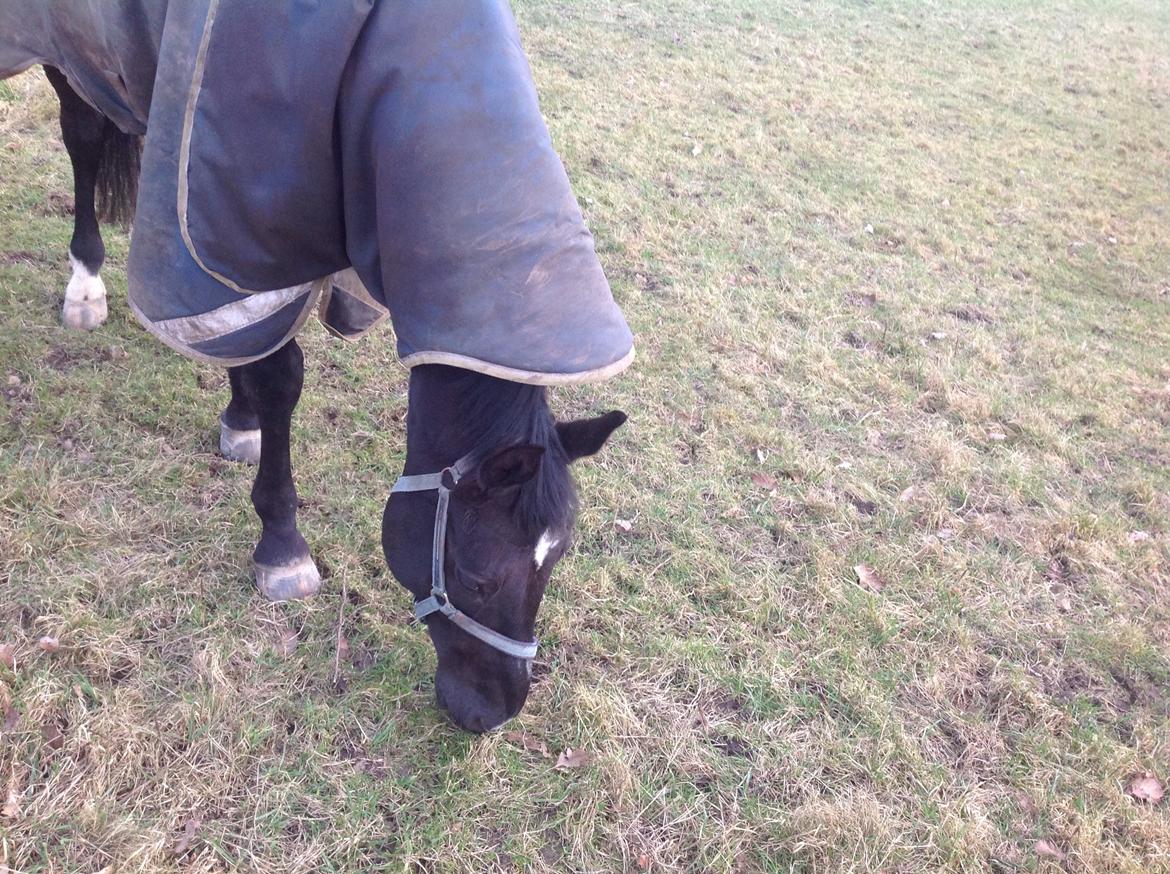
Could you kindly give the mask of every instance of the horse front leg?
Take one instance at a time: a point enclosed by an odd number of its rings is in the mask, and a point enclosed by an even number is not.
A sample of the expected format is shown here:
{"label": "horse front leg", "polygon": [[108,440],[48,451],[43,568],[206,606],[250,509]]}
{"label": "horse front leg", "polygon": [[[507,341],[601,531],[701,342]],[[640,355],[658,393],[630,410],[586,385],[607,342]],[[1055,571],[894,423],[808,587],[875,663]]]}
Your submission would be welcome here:
{"label": "horse front leg", "polygon": [[315,594],[320,589],[321,579],[306,542],[296,527],[298,500],[291,469],[290,436],[292,414],[301,394],[304,371],[302,353],[294,339],[264,359],[233,369],[233,396],[237,385],[242,397],[256,417],[261,432],[259,466],[252,492],[253,505],[262,523],[262,535],[253,555],[256,584],[261,593],[271,601],[298,599]]}
{"label": "horse front leg", "polygon": [[220,417],[220,450],[223,458],[252,465],[260,464],[262,439],[260,421],[259,417],[248,400],[242,385],[242,368],[229,368],[228,376],[231,388],[231,400]]}
{"label": "horse front leg", "polygon": [[66,289],[61,321],[68,328],[91,330],[106,321],[108,311],[105,285],[99,274],[105,257],[105,247],[99,229],[95,205],[96,182],[103,152],[107,120],[82,100],[73,90],[62,73],[53,67],[46,67],[45,72],[60,101],[60,123],[63,141],[71,161],[74,179],[74,230],[69,249],[72,274]]}

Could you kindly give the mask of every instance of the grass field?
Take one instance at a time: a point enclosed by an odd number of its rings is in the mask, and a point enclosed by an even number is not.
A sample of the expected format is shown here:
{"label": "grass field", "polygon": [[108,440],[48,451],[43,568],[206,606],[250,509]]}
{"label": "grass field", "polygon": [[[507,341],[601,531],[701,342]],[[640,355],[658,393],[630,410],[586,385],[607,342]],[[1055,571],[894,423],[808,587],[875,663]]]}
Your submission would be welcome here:
{"label": "grass field", "polygon": [[[89,336],[59,328],[72,193],[49,88],[34,73],[0,84],[0,557],[0,642],[16,645],[16,669],[0,668],[0,872],[265,871],[1170,872],[1170,803],[1146,804],[1126,792],[1134,774],[1170,778],[1170,10],[1161,2],[797,2],[793,0],[516,0],[550,125],[640,348],[635,370],[611,384],[554,393],[565,415],[622,407],[632,418],[602,458],[578,470],[583,506],[576,548],[558,571],[540,616],[543,647],[527,711],[505,731],[476,739],[452,729],[433,705],[433,651],[379,554],[379,511],[404,457],[405,379],[388,332],[351,347],[306,329],[309,374],[293,437],[304,532],[328,577],[323,594],[299,606],[262,604],[250,587],[249,554],[259,529],[248,500],[251,473],[216,457],[216,416],[228,397],[223,373],[178,358],[140,330],[124,305],[126,236],[108,231],[111,321]],[[567,747],[594,755],[583,768],[554,767]]]}

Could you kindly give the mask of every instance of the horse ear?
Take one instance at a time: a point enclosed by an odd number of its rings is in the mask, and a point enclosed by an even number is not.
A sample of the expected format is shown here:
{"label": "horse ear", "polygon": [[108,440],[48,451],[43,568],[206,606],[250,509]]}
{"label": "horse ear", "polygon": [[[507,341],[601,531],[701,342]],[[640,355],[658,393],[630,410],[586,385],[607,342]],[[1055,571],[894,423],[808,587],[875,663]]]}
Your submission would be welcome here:
{"label": "horse ear", "polygon": [[614,410],[598,417],[555,424],[558,436],[570,462],[596,454],[604,445],[615,430],[627,421],[627,415],[621,411]]}
{"label": "horse ear", "polygon": [[545,450],[543,447],[532,445],[518,445],[503,449],[490,456],[480,464],[477,477],[481,489],[489,494],[519,486],[535,477],[539,470]]}

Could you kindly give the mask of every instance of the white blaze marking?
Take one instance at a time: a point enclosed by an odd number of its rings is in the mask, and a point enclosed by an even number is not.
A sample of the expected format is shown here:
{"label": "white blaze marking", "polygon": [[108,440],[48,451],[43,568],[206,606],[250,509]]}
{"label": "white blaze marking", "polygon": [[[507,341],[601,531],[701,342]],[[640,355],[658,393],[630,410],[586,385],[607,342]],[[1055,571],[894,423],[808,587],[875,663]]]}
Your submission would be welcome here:
{"label": "white blaze marking", "polygon": [[65,300],[73,302],[84,302],[103,299],[106,295],[106,289],[100,276],[91,272],[85,265],[70,253],[69,258],[72,269],[72,274],[65,292]]}
{"label": "white blaze marking", "polygon": [[559,540],[552,537],[549,530],[545,530],[542,534],[535,547],[534,559],[537,569],[541,568],[551,550],[558,545]]}

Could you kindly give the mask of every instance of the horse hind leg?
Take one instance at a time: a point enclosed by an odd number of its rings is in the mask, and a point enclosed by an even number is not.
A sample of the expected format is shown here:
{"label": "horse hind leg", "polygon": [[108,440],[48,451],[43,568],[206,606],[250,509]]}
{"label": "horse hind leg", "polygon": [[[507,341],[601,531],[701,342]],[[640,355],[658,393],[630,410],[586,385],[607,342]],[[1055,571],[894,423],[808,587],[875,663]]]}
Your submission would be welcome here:
{"label": "horse hind leg", "polygon": [[259,468],[252,491],[253,504],[262,524],[262,535],[253,555],[256,584],[261,593],[272,602],[309,597],[320,589],[321,579],[306,542],[295,526],[298,499],[292,475],[290,449],[291,418],[303,385],[303,355],[294,339],[264,359],[234,369],[233,390],[238,386],[242,398],[256,417],[261,433]]}
{"label": "horse hind leg", "polygon": [[91,330],[104,322],[108,313],[105,285],[99,274],[105,257],[105,250],[98,224],[95,206],[95,189],[105,141],[107,120],[77,95],[59,70],[46,66],[45,71],[60,100],[60,121],[63,141],[72,163],[75,195],[74,230],[69,249],[72,275],[66,288],[62,316],[62,323],[69,328]]}

